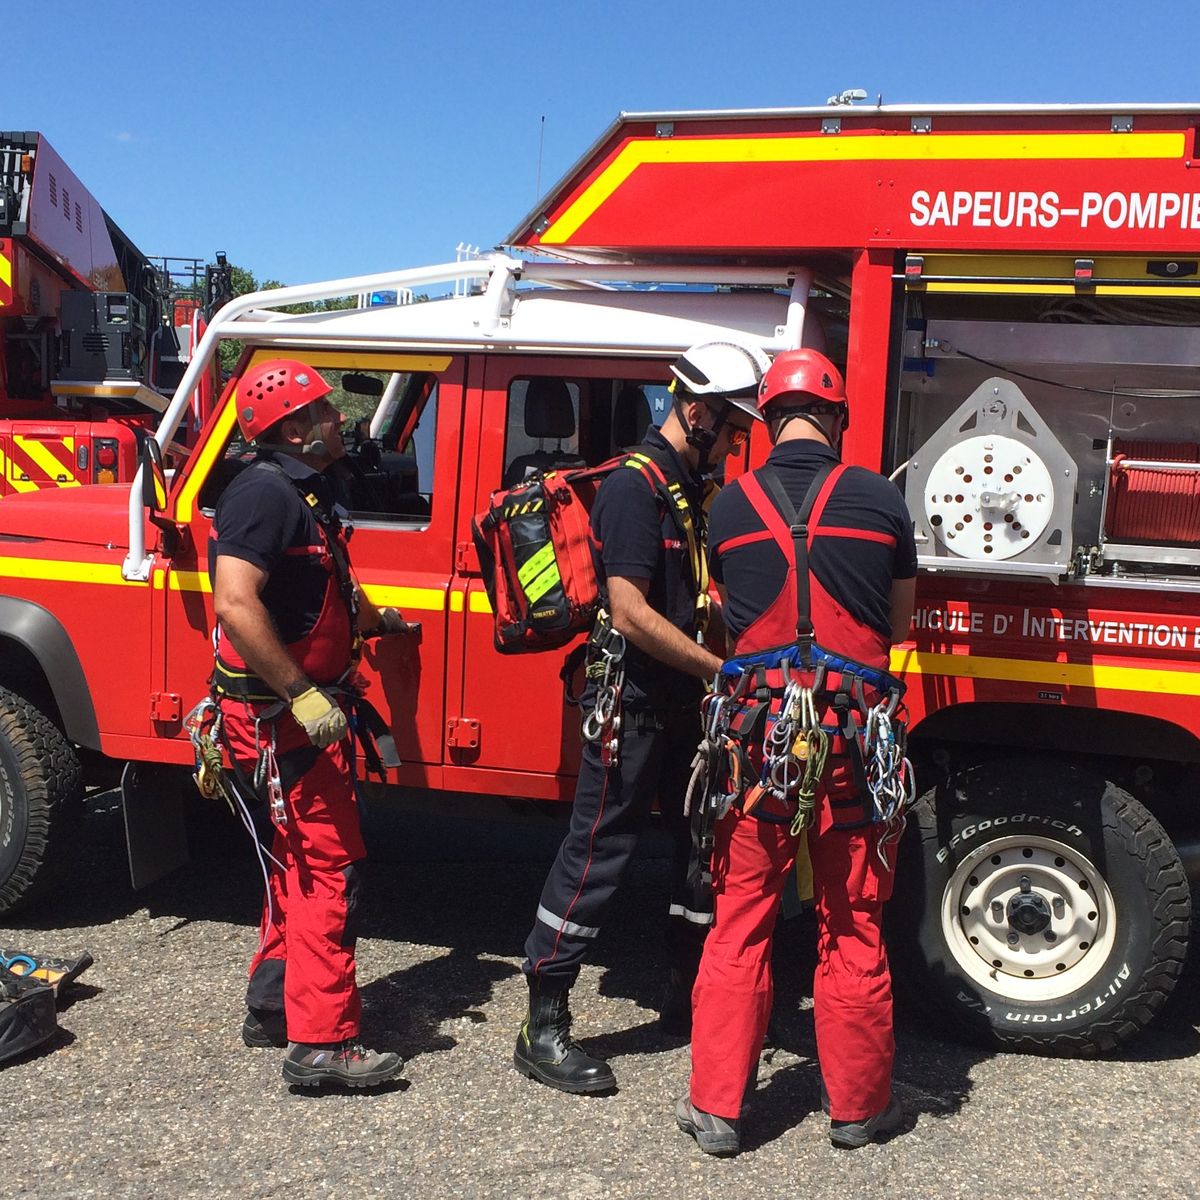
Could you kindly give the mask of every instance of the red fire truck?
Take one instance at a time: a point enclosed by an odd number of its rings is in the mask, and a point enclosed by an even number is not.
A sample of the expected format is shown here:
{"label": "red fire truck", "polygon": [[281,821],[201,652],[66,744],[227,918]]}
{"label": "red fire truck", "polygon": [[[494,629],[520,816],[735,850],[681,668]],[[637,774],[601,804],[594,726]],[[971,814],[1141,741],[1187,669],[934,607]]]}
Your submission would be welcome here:
{"label": "red fire truck", "polygon": [[[135,785],[138,768],[191,761],[182,717],[207,688],[212,613],[204,555],[216,496],[245,462],[234,421],[239,377],[251,362],[284,353],[307,359],[337,388],[373,408],[351,450],[355,564],[370,595],[422,621],[423,639],[371,647],[365,667],[405,760],[391,784],[561,800],[570,797],[578,749],[577,715],[563,706],[557,654],[500,658],[469,526],[492,492],[532,468],[600,462],[667,414],[670,359],[700,339],[747,338],[771,353],[819,339],[845,368],[853,414],[842,456],[895,477],[912,514],[922,565],[916,618],[892,665],[906,680],[919,787],[892,909],[894,962],[930,1011],[1003,1045],[1049,1053],[1098,1054],[1151,1021],[1179,976],[1189,937],[1200,752],[1200,202],[1199,108],[1075,106],[1058,108],[837,108],[622,116],[509,237],[511,252],[469,262],[293,288],[233,300],[213,322],[145,454],[144,475],[189,409],[191,390],[224,336],[243,343],[243,358],[187,460],[156,488],[103,487],[19,496],[0,505],[0,901],[6,907],[32,894],[61,845],[57,819],[104,764],[129,761],[124,798],[134,880],[153,877],[177,827],[171,799]],[[456,293],[426,303],[291,315],[282,306],[352,293],[453,285]]]}
{"label": "red fire truck", "polygon": [[[131,480],[137,468],[139,439],[157,422],[187,363],[187,348],[181,346],[175,318],[191,332],[192,312],[173,312],[169,264],[161,271],[136,248],[40,133],[0,131],[0,497],[45,488]],[[210,375],[198,384],[202,395],[211,393]]]}

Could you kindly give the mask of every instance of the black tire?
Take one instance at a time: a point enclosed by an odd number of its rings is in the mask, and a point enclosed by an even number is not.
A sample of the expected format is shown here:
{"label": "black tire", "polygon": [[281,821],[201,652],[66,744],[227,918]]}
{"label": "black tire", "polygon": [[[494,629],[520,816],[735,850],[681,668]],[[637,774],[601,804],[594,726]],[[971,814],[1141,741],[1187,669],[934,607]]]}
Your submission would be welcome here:
{"label": "black tire", "polygon": [[52,863],[61,847],[65,814],[82,798],[81,769],[77,754],[60,729],[29,701],[0,687],[0,913],[5,913],[32,899],[50,881]]}
{"label": "black tire", "polygon": [[900,854],[895,898],[889,906],[890,954],[900,993],[975,1039],[1016,1051],[1089,1058],[1110,1050],[1149,1024],[1166,1000],[1182,970],[1188,941],[1192,895],[1179,856],[1159,823],[1136,799],[1098,774],[1068,762],[1020,758],[970,767],[921,797],[913,811]]}

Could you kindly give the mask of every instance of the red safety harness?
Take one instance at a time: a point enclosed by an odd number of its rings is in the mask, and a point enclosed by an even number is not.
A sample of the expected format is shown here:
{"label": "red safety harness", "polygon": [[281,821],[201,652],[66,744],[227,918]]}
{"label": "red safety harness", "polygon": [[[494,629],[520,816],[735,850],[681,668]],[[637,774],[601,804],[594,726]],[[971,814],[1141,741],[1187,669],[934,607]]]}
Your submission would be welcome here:
{"label": "red safety harness", "polygon": [[807,557],[816,537],[890,539],[890,535],[823,523],[824,512],[846,466],[829,462],[818,471],[798,513],[769,465],[736,480],[765,529],[723,542],[722,549],[758,540],[773,539],[789,564],[785,581],[774,601],[737,639],[736,654],[724,664],[713,691],[705,700],[705,735],[698,750],[689,794],[698,862],[707,882],[715,822],[733,805],[763,820],[791,824],[797,834],[811,822],[817,785],[833,777],[846,783],[828,794],[835,828],[855,828],[876,822],[899,823],[912,792],[901,701],[905,685],[887,672],[890,644],[886,636],[855,617],[811,574]]}

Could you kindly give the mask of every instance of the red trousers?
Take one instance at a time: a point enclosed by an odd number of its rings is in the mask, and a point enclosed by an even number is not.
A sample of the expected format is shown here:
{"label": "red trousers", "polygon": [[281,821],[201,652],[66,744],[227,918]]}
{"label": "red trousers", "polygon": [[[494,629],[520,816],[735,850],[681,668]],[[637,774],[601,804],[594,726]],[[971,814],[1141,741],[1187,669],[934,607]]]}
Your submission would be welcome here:
{"label": "red trousers", "polygon": [[[289,753],[298,751],[301,765],[309,742],[303,730],[287,712],[276,719],[277,755],[285,785],[286,824],[277,824],[271,852],[280,865],[269,864],[268,901],[264,906],[259,949],[250,965],[249,1007],[261,1011],[284,1011],[289,1040],[308,1043],[335,1042],[359,1035],[361,1004],[355,976],[356,913],[359,888],[357,865],[365,856],[346,741],[309,753],[318,755],[312,766],[290,782]],[[225,739],[245,771],[252,772],[257,758],[254,722],[241,701],[223,701]]]}
{"label": "red trousers", "polygon": [[[818,794],[815,822],[808,832],[818,930],[818,955],[813,992],[818,1056],[833,1120],[862,1120],[882,1111],[889,1102],[893,1056],[891,978],[882,937],[882,905],[891,893],[892,876],[876,854],[878,825],[849,830],[833,829],[828,794]],[[717,826],[714,859],[715,922],[706,942],[693,994],[691,1101],[699,1109],[731,1120],[739,1117],[745,1092],[760,1054],[772,1006],[771,947],[782,891],[794,861],[797,846],[787,823],[776,824],[732,810]]]}

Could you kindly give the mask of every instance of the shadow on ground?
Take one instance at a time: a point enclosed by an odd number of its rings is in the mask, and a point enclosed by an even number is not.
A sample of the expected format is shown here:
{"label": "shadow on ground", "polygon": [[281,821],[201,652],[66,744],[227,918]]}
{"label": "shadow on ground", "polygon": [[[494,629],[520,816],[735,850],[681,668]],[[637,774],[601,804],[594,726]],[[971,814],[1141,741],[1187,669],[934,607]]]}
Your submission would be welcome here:
{"label": "shadow on ground", "polygon": [[[407,805],[378,804],[371,810],[367,830],[369,850],[364,937],[443,948],[445,953],[371,981],[363,991],[366,1030],[409,1058],[449,1051],[456,1043],[447,1021],[482,1022],[497,984],[515,974],[546,872],[566,828],[567,808],[425,797]],[[129,888],[120,807],[110,795],[92,798],[82,819],[69,881],[27,915],[13,917],[33,948],[54,954],[50,932],[106,924],[144,909],[151,918],[171,918],[168,934],[195,922],[217,922],[245,928],[249,947],[261,899],[261,880],[249,839],[229,813],[214,807],[192,818],[193,864],[137,894]],[[600,995],[633,1000],[645,1018],[622,1030],[594,1035],[578,1029],[588,1051],[612,1058],[653,1053],[684,1044],[661,1034],[654,1020],[665,982],[661,923],[645,915],[667,911],[667,840],[660,830],[649,831],[597,943],[592,963],[601,968]],[[756,1095],[752,1145],[767,1144],[820,1105],[820,1090],[810,1001],[815,942],[811,917],[803,915],[781,923],[776,943],[776,1000],[767,1070]],[[896,1087],[910,1115],[950,1116],[970,1100],[972,1067],[993,1054],[990,1049],[931,1040],[927,1024],[899,1012]],[[1200,948],[1195,948],[1185,976],[1158,1022],[1114,1057],[1130,1062],[1153,1062],[1200,1052]]]}

